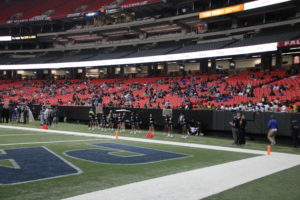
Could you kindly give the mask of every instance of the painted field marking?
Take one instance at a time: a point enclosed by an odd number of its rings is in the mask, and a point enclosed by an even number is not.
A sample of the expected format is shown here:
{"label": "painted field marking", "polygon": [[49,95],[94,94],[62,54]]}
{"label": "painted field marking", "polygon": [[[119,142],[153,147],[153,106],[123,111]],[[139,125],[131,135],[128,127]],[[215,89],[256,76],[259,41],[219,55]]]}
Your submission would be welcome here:
{"label": "painted field marking", "polygon": [[0,144],[0,146],[6,146],[21,145],[39,144],[45,144],[60,143],[78,142],[96,141],[100,141],[105,139],[87,139],[89,140],[85,139],[87,140],[65,140],[55,141],[39,142],[35,142],[19,143],[12,143],[4,144]]}
{"label": "painted field marking", "polygon": [[[131,137],[119,136],[119,140],[131,141],[148,143],[157,144],[163,144],[177,146],[190,147],[207,149],[224,151],[235,152],[244,153],[264,155],[267,153],[265,151],[246,149],[227,147],[208,145],[201,144],[189,143],[170,141],[167,141],[152,139],[135,138]],[[107,135],[91,133],[87,133],[68,131],[39,129],[33,128],[18,127],[12,126],[0,125],[0,128],[12,129],[17,130],[22,130],[38,132],[57,133],[67,135],[83,136],[87,137],[104,138],[111,139],[115,139],[115,135]]]}
{"label": "painted field marking", "polygon": [[[226,147],[198,144],[158,140],[152,139],[133,138],[120,136],[120,140],[132,141],[156,144],[162,144],[178,146],[198,148],[225,151],[254,154],[260,156],[227,163],[171,175],[129,184],[108,189],[85,194],[69,198],[66,200],[91,200],[104,199],[117,200],[122,199],[141,200],[139,199],[148,200],[183,200],[198,200],[227,190],[249,182],[290,168],[300,165],[300,155],[273,152],[271,156],[266,156],[266,152],[264,151]],[[42,130],[43,132],[54,133],[58,133],[66,135],[72,135],[101,138],[114,139],[115,136],[65,131],[47,130]],[[39,129],[9,126],[0,125],[0,128],[35,131],[42,131]]]}
{"label": "painted field marking", "polygon": [[281,154],[271,155],[273,156],[260,156],[241,160],[189,171],[161,177],[120,186],[76,196],[65,199],[66,200],[103,200],[101,199],[118,200],[123,199],[138,200],[142,199],[147,200],[199,200],[210,196],[233,188],[238,186],[290,168],[300,164],[300,156]]}
{"label": "painted field marking", "polygon": [[[42,133],[40,134],[13,134],[1,135],[0,133],[0,137],[6,137],[21,136],[48,136],[49,134]],[[56,134],[50,133],[50,135],[58,135],[60,134]]]}

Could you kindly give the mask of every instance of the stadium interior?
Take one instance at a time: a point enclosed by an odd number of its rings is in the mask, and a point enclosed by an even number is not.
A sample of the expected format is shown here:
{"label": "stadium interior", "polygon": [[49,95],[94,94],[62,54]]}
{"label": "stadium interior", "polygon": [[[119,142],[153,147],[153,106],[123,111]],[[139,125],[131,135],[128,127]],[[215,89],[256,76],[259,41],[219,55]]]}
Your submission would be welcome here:
{"label": "stadium interior", "polygon": [[[174,128],[181,133],[180,116],[184,114],[191,121],[200,123],[205,136],[211,134],[219,137],[211,139],[196,139],[196,144],[222,145],[224,138],[218,136],[230,137],[232,128],[229,122],[235,112],[242,112],[246,117],[248,139],[260,138],[258,143],[250,143],[250,148],[257,150],[265,150],[261,143],[269,127],[267,123],[274,114],[279,123],[278,132],[284,142],[276,150],[282,153],[300,154],[298,150],[288,149],[294,129],[291,124],[291,120],[300,120],[300,0],[295,0],[122,0],[0,0],[0,136],[6,130],[1,112],[9,107],[13,116],[13,110],[23,106],[29,106],[36,121],[27,127],[40,128],[43,124],[39,113],[49,108],[60,109],[58,122],[64,122],[63,128],[51,127],[55,131],[86,131],[86,124],[90,118],[90,108],[95,110],[100,103],[103,115],[120,110],[141,115],[143,136],[133,136],[125,131],[124,136],[135,137],[143,137],[151,131],[151,124],[155,126],[156,138],[166,140],[162,130],[166,122],[164,112],[173,112]],[[182,147],[175,156],[183,159],[192,159],[188,170],[196,169],[198,154],[192,155],[192,150]],[[245,152],[211,161],[211,165],[252,157]],[[155,173],[150,170],[149,177],[145,176],[140,179],[122,174],[127,181],[122,181],[121,185],[156,177]],[[58,198],[65,198],[97,190],[96,185],[90,189],[58,195]],[[15,194],[12,188],[5,198],[1,198],[2,183],[0,178],[0,199],[12,199]],[[60,150],[61,156],[70,160],[75,158],[82,159],[75,150],[72,158]],[[126,145],[136,145],[140,141],[132,141],[128,139],[120,149],[125,152]],[[82,135],[71,135],[70,140],[85,139]],[[72,175],[82,173],[72,166],[69,170]],[[100,189],[105,189],[120,185],[107,183]],[[176,150],[163,145],[161,151],[167,152]],[[11,119],[10,125],[23,127],[18,119],[18,124]],[[31,134],[31,130],[23,129],[18,134]],[[32,193],[24,199],[40,199]],[[274,200],[285,199],[285,194],[279,194]],[[290,193],[296,199],[299,193],[294,190]],[[101,128],[101,134],[106,134],[106,125]],[[143,143],[145,148],[151,149],[152,145]],[[236,199],[233,194],[229,194],[229,199]],[[97,130],[92,129],[87,132],[94,134]],[[258,200],[269,199],[262,195]],[[86,176],[82,180],[90,184]],[[75,163],[84,168],[77,159]],[[3,166],[0,161],[0,176]],[[161,170],[160,175],[169,175]],[[187,139],[188,143],[193,143],[193,139]],[[174,168],[173,173],[182,172]],[[57,138],[67,139],[66,135]],[[175,137],[174,141],[183,141]],[[214,200],[207,195],[207,200]],[[220,195],[215,199],[223,199]],[[94,139],[88,134],[88,139]],[[90,175],[92,180],[94,170]],[[125,127],[131,129],[130,124]],[[158,149],[159,144],[153,146]],[[23,199],[20,195],[16,199]],[[255,198],[254,194],[248,197]]]}
{"label": "stadium interior", "polygon": [[[104,103],[116,106],[161,108],[169,100],[171,107],[177,108],[191,102],[190,109],[211,105],[217,107],[251,102],[258,103],[264,95],[271,100],[279,99],[282,104],[287,103],[289,108],[294,104],[299,105],[297,68],[300,62],[296,46],[278,47],[278,51],[237,55],[219,56],[200,59],[184,59],[161,62],[116,65],[112,64],[103,67],[87,66],[72,68],[61,67],[60,63],[76,62],[95,61],[121,59],[141,59],[145,57],[209,51],[288,41],[299,38],[298,2],[290,1],[275,5],[270,9],[259,8],[227,15],[199,19],[199,12],[246,3],[251,1],[123,1],[75,1],[71,4],[66,4],[62,1],[48,1],[36,10],[31,7],[40,1],[34,1],[5,1],[1,2],[6,11],[1,13],[1,35],[11,35],[11,41],[0,42],[0,64],[4,66],[21,66],[16,70],[1,70],[0,75],[9,86],[1,84],[8,91],[2,93],[2,101],[9,101],[72,105],[91,105],[93,101],[86,101],[94,96],[95,92],[88,89],[87,83],[94,84],[99,91],[104,87],[115,88],[105,94]],[[154,85],[155,98],[153,94],[143,97],[147,85]],[[52,63],[55,69],[39,69],[38,64]],[[69,87],[62,92],[60,80],[68,80]],[[73,102],[72,91],[77,91],[79,99],[84,102]],[[120,101],[121,97],[132,95],[130,102]],[[118,77],[119,87],[104,84],[113,82]],[[26,65],[36,66],[35,70],[26,69]],[[185,76],[187,80],[174,84]],[[116,96],[110,99],[111,93]],[[146,79],[140,79],[145,77],[153,77]],[[9,87],[14,89],[11,93]],[[140,82],[140,86],[134,84]]]}

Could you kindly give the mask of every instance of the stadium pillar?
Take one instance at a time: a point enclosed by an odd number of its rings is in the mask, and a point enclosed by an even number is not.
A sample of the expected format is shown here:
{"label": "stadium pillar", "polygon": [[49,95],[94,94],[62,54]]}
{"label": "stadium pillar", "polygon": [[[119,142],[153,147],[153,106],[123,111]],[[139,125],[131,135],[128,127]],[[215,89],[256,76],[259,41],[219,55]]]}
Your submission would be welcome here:
{"label": "stadium pillar", "polygon": [[0,70],[0,79],[3,79],[4,73],[4,71]]}
{"label": "stadium pillar", "polygon": [[120,66],[120,77],[123,78],[125,74],[124,66]]}
{"label": "stadium pillar", "polygon": [[44,77],[43,71],[44,70],[41,69],[37,70],[37,78],[39,79],[43,79]]}
{"label": "stadium pillar", "polygon": [[83,68],[82,71],[82,75],[81,76],[82,78],[86,78],[86,68]]}
{"label": "stadium pillar", "polygon": [[70,77],[73,79],[77,79],[78,77],[77,76],[78,72],[77,74],[77,69],[70,69]]}
{"label": "stadium pillar", "polygon": [[211,60],[211,73],[214,73],[212,74],[216,73],[216,60],[217,59],[213,58]]}
{"label": "stadium pillar", "polygon": [[266,55],[262,55],[261,62],[261,66],[264,71],[270,71],[272,68],[272,55],[268,54],[264,54]]}
{"label": "stadium pillar", "polygon": [[282,67],[282,52],[281,51],[277,51],[276,54],[276,69],[281,69]]}
{"label": "stadium pillar", "polygon": [[48,69],[47,76],[48,79],[53,80],[51,79],[55,76],[52,76],[52,70],[50,69]]}
{"label": "stadium pillar", "polygon": [[13,78],[12,77],[12,72],[10,71],[6,71],[6,77],[9,79]]}
{"label": "stadium pillar", "polygon": [[107,72],[109,77],[111,77],[111,78],[115,76],[115,67],[107,67]]}
{"label": "stadium pillar", "polygon": [[208,71],[208,60],[207,59],[203,59],[199,61],[201,62],[200,63],[199,70],[201,74],[209,72]]}
{"label": "stadium pillar", "polygon": [[163,73],[164,75],[168,75],[168,66],[166,62],[164,63],[163,64]]}
{"label": "stadium pillar", "polygon": [[11,73],[11,78],[15,80],[16,78],[17,80],[17,71],[16,70],[12,70]]}
{"label": "stadium pillar", "polygon": [[148,76],[152,76],[152,65],[149,64],[147,67]]}

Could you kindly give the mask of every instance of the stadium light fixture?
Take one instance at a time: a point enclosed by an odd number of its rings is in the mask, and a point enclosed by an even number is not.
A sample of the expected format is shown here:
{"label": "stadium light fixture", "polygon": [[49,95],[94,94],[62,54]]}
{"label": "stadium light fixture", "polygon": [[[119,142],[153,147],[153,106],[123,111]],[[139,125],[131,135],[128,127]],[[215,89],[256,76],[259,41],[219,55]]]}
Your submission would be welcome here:
{"label": "stadium light fixture", "polygon": [[244,4],[244,10],[247,10],[259,8],[272,5],[278,4],[291,1],[293,0],[258,0],[256,1],[255,1],[247,3]]}
{"label": "stadium light fixture", "polygon": [[10,36],[0,36],[0,40],[1,42],[4,41],[12,41],[12,37]]}

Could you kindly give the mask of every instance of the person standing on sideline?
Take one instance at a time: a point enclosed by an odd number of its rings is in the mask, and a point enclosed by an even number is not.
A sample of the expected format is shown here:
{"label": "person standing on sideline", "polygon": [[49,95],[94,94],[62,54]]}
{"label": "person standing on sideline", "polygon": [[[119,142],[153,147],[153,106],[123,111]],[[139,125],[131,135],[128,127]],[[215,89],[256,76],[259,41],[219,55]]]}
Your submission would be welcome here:
{"label": "person standing on sideline", "polygon": [[94,126],[95,118],[95,114],[93,110],[93,108],[91,108],[88,113],[89,118],[88,129],[91,130],[95,130]]}
{"label": "person standing on sideline", "polygon": [[299,138],[298,138],[300,130],[300,120],[293,120],[291,121],[292,131],[293,147],[297,148],[299,145]]}
{"label": "person standing on sideline", "polygon": [[268,122],[268,133],[267,137],[271,144],[271,145],[275,145],[276,143],[275,137],[277,133],[278,129],[278,123],[276,119],[275,120],[274,115],[271,115],[270,118],[271,118]]}
{"label": "person standing on sideline", "polygon": [[246,123],[247,125],[246,119],[244,114],[242,115],[241,116],[240,123],[239,138],[239,144],[243,145],[246,144]]}
{"label": "person standing on sideline", "polygon": [[149,132],[152,132],[154,135],[154,120],[151,113],[150,112],[149,119]]}
{"label": "person standing on sideline", "polygon": [[239,145],[240,143],[240,132],[239,134],[240,129],[241,121],[240,123],[241,118],[241,114],[239,113],[237,113],[237,114],[233,116],[233,120],[230,122],[229,123],[232,127],[232,132],[233,138],[234,140],[233,145]]}
{"label": "person standing on sideline", "polygon": [[182,132],[183,136],[182,134],[181,138],[186,139],[188,138],[188,123],[186,117],[183,115],[181,115],[180,118],[180,124],[182,128]]}

